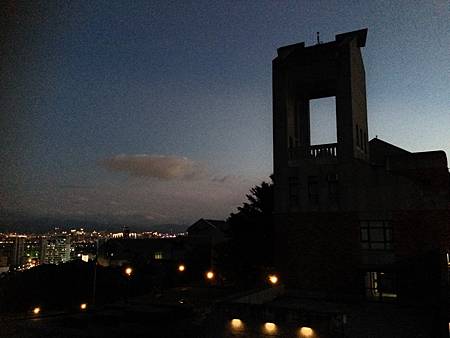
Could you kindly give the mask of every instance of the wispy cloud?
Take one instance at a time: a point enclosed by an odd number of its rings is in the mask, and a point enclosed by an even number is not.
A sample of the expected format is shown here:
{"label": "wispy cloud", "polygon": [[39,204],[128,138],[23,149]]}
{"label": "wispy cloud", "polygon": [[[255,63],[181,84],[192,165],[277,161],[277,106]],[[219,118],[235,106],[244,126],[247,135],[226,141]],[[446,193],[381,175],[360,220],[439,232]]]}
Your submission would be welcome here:
{"label": "wispy cloud", "polygon": [[194,161],[185,157],[160,155],[151,155],[147,154],[129,155],[124,154],[100,160],[99,164],[110,171],[127,173],[131,176],[140,177],[150,177],[162,180],[189,180],[201,178],[206,174],[206,169]]}
{"label": "wispy cloud", "polygon": [[64,185],[59,185],[59,188],[64,189],[73,189],[77,190],[86,189],[92,189],[95,187],[88,185],[74,185],[66,184]]}

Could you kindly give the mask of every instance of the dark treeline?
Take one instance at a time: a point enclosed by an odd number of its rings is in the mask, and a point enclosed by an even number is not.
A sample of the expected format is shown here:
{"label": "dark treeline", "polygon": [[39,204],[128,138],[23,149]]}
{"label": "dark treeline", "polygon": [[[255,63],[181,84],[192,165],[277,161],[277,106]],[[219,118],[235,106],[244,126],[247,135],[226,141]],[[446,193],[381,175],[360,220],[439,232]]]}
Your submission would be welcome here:
{"label": "dark treeline", "polygon": [[[87,303],[92,304],[93,300],[94,270],[94,262],[87,263],[80,261],[73,261],[64,264],[56,265],[45,264],[22,272],[11,272],[4,275],[0,280],[0,312],[26,312],[37,306],[48,309],[63,310],[78,309],[81,303]],[[97,305],[118,301],[141,294],[156,293],[161,291],[163,287],[173,287],[177,282],[175,268],[169,269],[165,267],[147,266],[140,266],[134,265],[132,278],[127,277],[124,271],[124,267],[107,267],[97,266],[96,279],[96,292],[95,301]]]}

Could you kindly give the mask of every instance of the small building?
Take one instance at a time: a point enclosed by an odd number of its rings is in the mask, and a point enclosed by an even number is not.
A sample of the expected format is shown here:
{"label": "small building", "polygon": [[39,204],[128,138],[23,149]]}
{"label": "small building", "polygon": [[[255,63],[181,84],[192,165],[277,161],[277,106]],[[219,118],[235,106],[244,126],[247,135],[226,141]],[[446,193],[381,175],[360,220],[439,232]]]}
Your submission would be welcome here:
{"label": "small building", "polygon": [[193,224],[186,230],[189,238],[196,238],[203,241],[211,243],[213,245],[221,243],[227,240],[229,236],[228,234],[229,230],[229,226],[227,222],[222,220],[218,220],[204,219],[202,218]]}
{"label": "small building", "polygon": [[131,263],[138,264],[144,264],[183,261],[185,254],[185,244],[183,238],[161,238],[139,239],[128,239],[123,238],[119,239],[110,239],[100,247],[99,264],[106,266],[120,266]]}

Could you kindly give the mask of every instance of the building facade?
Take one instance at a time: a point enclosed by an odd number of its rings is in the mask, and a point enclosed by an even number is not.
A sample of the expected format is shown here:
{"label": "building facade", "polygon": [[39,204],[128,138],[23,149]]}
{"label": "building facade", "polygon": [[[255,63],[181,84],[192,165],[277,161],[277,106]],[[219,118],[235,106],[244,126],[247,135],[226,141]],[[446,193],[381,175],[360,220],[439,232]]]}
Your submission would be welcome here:
{"label": "building facade", "polygon": [[70,259],[71,248],[70,243],[70,236],[65,234],[54,234],[42,239],[42,249],[41,254],[42,256],[41,261],[45,264],[58,264],[68,262]]}
{"label": "building facade", "polygon": [[[287,287],[312,295],[328,298],[437,304],[447,297],[449,236],[449,177],[446,154],[442,151],[412,153],[376,138],[369,141],[366,100],[365,71],[360,49],[366,44],[367,29],[336,35],[336,40],[307,47],[302,43],[278,48],[278,55],[273,61],[273,119],[276,252],[277,266]],[[337,143],[311,144],[310,100],[335,96]]]}

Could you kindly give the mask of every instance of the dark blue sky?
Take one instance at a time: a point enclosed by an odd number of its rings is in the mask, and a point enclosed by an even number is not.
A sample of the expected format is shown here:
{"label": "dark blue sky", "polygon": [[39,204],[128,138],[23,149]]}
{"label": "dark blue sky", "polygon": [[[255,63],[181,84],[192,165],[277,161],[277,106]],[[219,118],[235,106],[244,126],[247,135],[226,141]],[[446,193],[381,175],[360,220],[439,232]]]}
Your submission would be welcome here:
{"label": "dark blue sky", "polygon": [[[278,46],[304,41],[309,45],[315,43],[315,32],[320,31],[322,41],[333,40],[335,34],[367,27],[369,31],[367,44],[363,51],[366,70],[370,137],[378,137],[412,151],[442,149],[450,153],[450,52],[450,4],[444,0],[426,1],[197,1],[105,1],[85,2],[59,1],[50,5],[46,2],[14,3],[6,6],[8,21],[2,66],[3,89],[2,110],[1,190],[0,201],[2,210],[44,215],[68,215],[88,218],[94,215],[108,215],[123,220],[143,219],[150,223],[191,222],[200,217],[224,218],[242,202],[249,187],[268,177],[272,171],[271,64]],[[327,103],[317,109],[326,111]]]}

